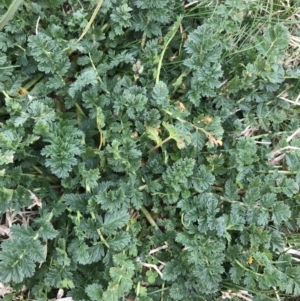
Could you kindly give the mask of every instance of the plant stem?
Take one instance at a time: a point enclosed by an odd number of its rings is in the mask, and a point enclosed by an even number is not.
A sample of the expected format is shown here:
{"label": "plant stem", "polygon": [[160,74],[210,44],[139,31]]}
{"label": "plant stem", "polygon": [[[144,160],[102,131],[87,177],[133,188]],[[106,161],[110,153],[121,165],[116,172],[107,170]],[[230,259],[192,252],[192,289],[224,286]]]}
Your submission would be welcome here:
{"label": "plant stem", "polygon": [[295,175],[299,172],[288,171],[282,170],[268,170],[270,171],[259,170],[258,173],[267,174],[269,174],[277,172],[282,174],[291,175]]}
{"label": "plant stem", "polygon": [[[100,239],[104,244],[107,248],[111,248],[110,247],[104,237],[100,229],[98,227],[97,231],[98,235],[99,235]],[[92,219],[96,220],[96,216],[95,216],[94,212],[91,212],[91,215]]]}
{"label": "plant stem", "polygon": [[2,18],[0,22],[0,29],[1,31],[4,27],[13,17],[21,4],[22,4],[23,0],[14,0],[9,7],[6,13],[5,14]]}
{"label": "plant stem", "polygon": [[97,14],[101,7],[104,0],[100,0],[97,5],[88,23],[84,29],[81,35],[75,43],[76,44],[83,38],[88,31],[92,24]]}
{"label": "plant stem", "polygon": [[172,139],[172,136],[169,136],[169,137],[165,139],[161,142],[151,149],[150,148],[149,153],[150,153],[154,151],[160,147],[165,143]]}
{"label": "plant stem", "polygon": [[159,230],[159,228],[157,224],[156,223],[147,209],[143,206],[141,208],[142,213],[143,213],[150,224],[157,230]]}
{"label": "plant stem", "polygon": [[[175,119],[182,122],[183,123],[188,123],[197,130],[201,131],[202,132],[208,137],[210,134],[211,136],[211,134],[202,128],[198,127],[191,123],[185,120],[178,117],[175,117]],[[164,109],[163,111],[165,111],[168,115],[173,116],[173,114],[169,111]]]}
{"label": "plant stem", "polygon": [[262,276],[264,275],[255,272],[249,269],[248,269],[244,266],[236,259],[234,261],[242,268],[245,270],[258,276]]}
{"label": "plant stem", "polygon": [[162,65],[162,61],[167,48],[169,44],[175,35],[178,28],[183,18],[182,16],[179,16],[176,21],[173,27],[169,33],[168,32],[166,39],[168,40],[164,43],[164,47],[161,54],[159,59],[157,71],[156,76],[156,83],[160,82],[159,81],[160,72]]}
{"label": "plant stem", "polygon": [[[97,74],[98,76],[97,75],[99,83],[101,84],[103,83],[101,78],[98,73],[97,68],[95,66],[90,53],[89,52],[89,57],[91,64],[93,68]],[[104,91],[108,94],[110,94],[110,92],[106,90]]]}
{"label": "plant stem", "polygon": [[43,78],[44,74],[38,74],[22,87],[27,90],[28,90],[32,87],[39,81]]}

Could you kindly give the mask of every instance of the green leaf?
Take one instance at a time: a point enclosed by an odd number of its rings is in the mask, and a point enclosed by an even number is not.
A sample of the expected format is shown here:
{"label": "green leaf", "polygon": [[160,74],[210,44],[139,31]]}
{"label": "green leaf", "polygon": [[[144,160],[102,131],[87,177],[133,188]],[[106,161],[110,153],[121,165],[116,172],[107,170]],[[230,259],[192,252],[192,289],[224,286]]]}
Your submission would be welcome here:
{"label": "green leaf", "polygon": [[270,27],[264,31],[264,36],[260,38],[259,37],[259,41],[255,46],[258,51],[261,55],[266,56],[273,55],[282,56],[282,50],[287,48],[289,44],[289,34],[287,29],[283,24],[279,23],[274,26]]}
{"label": "green leaf", "polygon": [[238,164],[243,165],[249,165],[256,161],[257,161],[256,153],[257,149],[257,147],[255,143],[252,139],[242,138],[241,138],[237,141],[236,150],[234,151],[238,152],[237,154],[238,158],[237,160]]}
{"label": "green leaf", "polygon": [[274,222],[275,226],[277,226],[278,227],[281,223],[283,221],[288,221],[291,215],[291,211],[289,206],[283,203],[283,202],[278,201],[272,205],[272,219]]}
{"label": "green leaf", "polygon": [[107,239],[107,242],[112,249],[116,251],[120,251],[124,249],[125,247],[129,245],[131,238],[128,232],[118,232],[114,237],[110,238]]}
{"label": "green leaf", "polygon": [[201,165],[197,170],[195,175],[192,180],[193,186],[197,191],[200,191],[209,190],[209,189],[213,184],[215,180],[215,178],[207,168],[203,165]]}
{"label": "green leaf", "polygon": [[272,247],[272,251],[273,249],[274,253],[277,249],[279,252],[283,252],[285,246],[285,242],[282,235],[276,231],[275,230],[271,230],[271,238],[270,242]]}
{"label": "green leaf", "polygon": [[203,24],[202,26],[198,26],[198,28],[191,33],[188,40],[184,45],[186,52],[192,57],[185,60],[184,64],[191,68],[196,69],[200,66],[207,64],[211,62],[216,62],[219,58],[221,54],[221,44],[218,40],[214,39],[214,35],[213,28],[208,24]]}
{"label": "green leaf", "polygon": [[35,269],[35,261],[43,262],[45,258],[41,244],[37,241],[32,241],[26,242],[26,240],[14,240],[10,239],[2,242],[2,251],[0,254],[0,276],[1,282],[6,283],[10,281],[14,281],[16,283],[21,283],[25,277],[30,277],[34,275]]}
{"label": "green leaf", "polygon": [[185,284],[173,283],[170,289],[170,294],[173,300],[183,300],[188,294],[187,288],[183,285]]}
{"label": "green leaf", "polygon": [[69,95],[72,97],[74,97],[77,92],[82,90],[84,88],[89,85],[95,86],[98,82],[97,78],[97,74],[95,70],[91,68],[88,68],[81,72],[79,76],[77,77],[76,81],[71,84],[69,90]]}
{"label": "green leaf", "polygon": [[36,240],[30,240],[32,241],[28,241],[26,245],[26,249],[28,256],[32,261],[41,263],[45,261],[46,257],[45,250],[43,246],[40,241]]}
{"label": "green leaf", "polygon": [[245,270],[241,267],[239,265],[235,265],[230,268],[230,276],[231,280],[235,283],[240,283],[241,280],[245,273]]}
{"label": "green leaf", "polygon": [[74,239],[69,245],[68,250],[68,252],[72,254],[72,257],[74,261],[79,263],[82,264],[86,264],[90,263],[90,260],[88,252],[88,245],[78,239]]}
{"label": "green leaf", "polygon": [[53,239],[58,236],[59,232],[53,228],[53,226],[49,221],[47,217],[45,218],[39,218],[35,219],[34,224],[36,226],[38,226],[38,232],[37,232],[39,236],[40,237],[44,239],[49,239],[49,240]]}
{"label": "green leaf", "polygon": [[11,206],[11,201],[14,194],[14,191],[12,189],[8,189],[4,187],[1,186],[0,189],[0,195],[1,199],[0,206],[0,211],[1,213],[5,213]]}
{"label": "green leaf", "polygon": [[258,187],[255,187],[248,189],[245,197],[244,198],[244,202],[249,205],[252,206],[254,206],[258,200],[259,200],[261,196],[261,192],[259,188]]}
{"label": "green leaf", "polygon": [[91,188],[96,188],[94,187],[98,186],[98,182],[100,178],[99,170],[97,169],[91,169],[87,170],[84,163],[83,163],[79,165],[79,170],[82,177],[82,181],[81,182],[82,186],[86,188],[87,191],[90,191]]}
{"label": "green leaf", "polygon": [[165,266],[164,268],[163,279],[165,279],[167,281],[173,281],[173,282],[177,279],[180,274],[184,272],[184,267],[183,267],[181,262],[177,259],[178,260],[174,259],[168,261]]}
{"label": "green leaf", "polygon": [[270,216],[269,212],[265,210],[266,211],[261,211],[258,216],[257,220],[258,224],[262,226],[266,226],[269,222],[270,218]]}
{"label": "green leaf", "polygon": [[286,162],[288,166],[290,171],[294,171],[298,172],[300,169],[300,155],[298,151],[297,151],[286,154]]}
{"label": "green leaf", "polygon": [[64,45],[60,45],[57,40],[52,39],[52,38],[44,33],[40,32],[36,35],[32,35],[28,37],[28,45],[30,50],[30,54],[37,62],[37,66],[39,71],[47,73],[56,74],[63,76],[68,70],[70,66],[70,62],[66,54],[61,47]]}
{"label": "green leaf", "polygon": [[163,173],[162,178],[166,186],[169,187],[176,192],[182,191],[181,190],[181,185],[183,185],[183,187],[188,187],[188,181],[189,177],[193,174],[193,170],[195,165],[195,161],[194,160],[189,158],[184,158],[186,159],[180,159],[176,162],[175,162],[173,166],[169,166],[165,172]]}
{"label": "green leaf", "polygon": [[89,247],[88,251],[90,260],[91,263],[100,261],[104,256],[104,248],[102,244],[98,243],[90,247]]}
{"label": "green leaf", "polygon": [[142,153],[137,147],[135,141],[126,137],[121,141],[113,140],[110,146],[106,146],[106,150],[109,155],[108,161],[116,172],[121,172],[127,170],[133,172],[140,168],[141,157]]}
{"label": "green leaf", "polygon": [[297,182],[290,178],[282,178],[281,180],[280,178],[277,185],[281,188],[283,193],[288,197],[292,197],[294,195],[299,192],[299,186]]}
{"label": "green leaf", "polygon": [[149,127],[156,128],[160,123],[160,119],[161,117],[158,110],[156,109],[152,109],[149,111],[145,112],[145,122],[147,126],[146,128],[146,130],[148,126]]}
{"label": "green leaf", "polygon": [[207,139],[206,135],[203,133],[199,131],[195,131],[192,135],[191,138],[191,144],[195,149],[197,151],[201,151],[204,146]]}
{"label": "green leaf", "polygon": [[127,260],[125,254],[117,254],[113,256],[114,262],[116,266],[110,268],[109,273],[113,281],[109,283],[108,289],[104,292],[103,297],[104,300],[112,300],[110,301],[117,300],[121,297],[128,293],[131,288],[133,282],[131,278],[134,273],[134,266],[132,260]]}
{"label": "green leaf", "polygon": [[50,131],[48,140],[51,144],[44,147],[41,154],[47,158],[45,163],[46,167],[50,167],[51,171],[56,175],[61,178],[66,178],[72,170],[73,166],[77,164],[77,159],[74,157],[80,155],[83,151],[81,141],[78,139],[82,136],[82,132],[73,127],[73,122],[65,121],[60,119],[59,123],[53,125],[53,127]]}
{"label": "green leaf", "polygon": [[261,205],[266,208],[271,208],[273,204],[277,201],[277,195],[273,193],[268,193],[264,194],[261,198]]}
{"label": "green leaf", "polygon": [[189,141],[189,136],[185,135],[184,134],[184,128],[183,130],[179,127],[178,126],[174,126],[170,124],[163,122],[163,125],[169,133],[169,135],[168,139],[172,139],[176,141],[176,146],[177,144],[178,149],[182,149],[186,146],[184,142],[184,140]]}
{"label": "green leaf", "polygon": [[130,18],[131,20],[131,15],[129,12],[133,10],[126,4],[121,5],[123,6],[117,7],[115,8],[113,13],[110,15],[111,19],[114,23],[114,27],[113,25],[114,31],[112,32],[110,32],[110,38],[113,39],[115,38],[115,35],[121,35],[124,33],[123,28],[126,28],[130,26],[131,25]]}
{"label": "green leaf", "polygon": [[146,131],[149,138],[149,139],[153,140],[156,144],[156,145],[160,145],[162,141],[163,140],[159,137],[159,133],[157,129],[157,128],[146,127]]}
{"label": "green leaf", "polygon": [[232,180],[227,180],[225,186],[225,195],[227,199],[232,200],[237,200],[239,199],[238,192],[238,188],[234,183]]}
{"label": "green leaf", "polygon": [[168,98],[169,92],[167,86],[164,82],[160,81],[155,85],[154,89],[153,87],[152,97],[152,101],[154,105],[160,108],[167,108],[169,107],[169,103]]}
{"label": "green leaf", "polygon": [[97,301],[101,300],[102,296],[102,294],[103,290],[102,285],[95,283],[88,285],[85,289],[86,292],[89,297],[92,301]]}
{"label": "green leaf", "polygon": [[106,213],[103,222],[101,218],[99,218],[99,219],[101,230],[103,233],[108,235],[113,234],[117,231],[116,230],[121,228],[125,226],[128,221],[130,216],[129,215],[127,211],[116,211],[112,213]]}

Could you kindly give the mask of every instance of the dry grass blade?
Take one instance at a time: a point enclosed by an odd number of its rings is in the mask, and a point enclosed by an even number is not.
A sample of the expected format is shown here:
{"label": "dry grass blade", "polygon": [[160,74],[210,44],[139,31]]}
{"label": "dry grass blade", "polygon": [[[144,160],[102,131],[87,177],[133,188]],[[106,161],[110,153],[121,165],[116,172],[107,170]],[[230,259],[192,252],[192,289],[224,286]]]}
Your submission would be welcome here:
{"label": "dry grass blade", "polygon": [[41,208],[42,206],[42,200],[35,195],[32,191],[28,190],[29,194],[30,192],[30,197],[33,201],[31,205],[27,207],[29,208],[27,209],[31,209],[35,206],[37,206]]}
{"label": "dry grass blade", "polygon": [[8,286],[9,287],[5,287],[0,281],[0,296],[3,297],[7,294],[12,292],[12,288]]}
{"label": "dry grass blade", "polygon": [[300,257],[300,251],[293,249],[284,248],[286,249],[284,250],[288,253],[296,255]]}
{"label": "dry grass blade", "polygon": [[4,225],[0,225],[0,236],[4,236],[11,237],[11,233],[9,228],[8,227]]}
{"label": "dry grass blade", "polygon": [[233,292],[230,290],[228,291],[223,291],[222,294],[222,300],[230,300],[236,297],[237,297],[241,300],[251,301],[253,300],[251,295],[246,291],[245,290],[241,290],[237,292]]}
{"label": "dry grass blade", "polygon": [[300,37],[292,35],[290,35],[290,42],[291,46],[298,48],[300,48]]}
{"label": "dry grass blade", "polygon": [[47,300],[50,301],[73,301],[73,298],[71,297],[65,297],[65,298],[51,299]]}
{"label": "dry grass blade", "polygon": [[290,100],[284,97],[280,97],[280,99],[295,105],[300,105],[300,103],[299,103],[295,101]]}
{"label": "dry grass blade", "polygon": [[76,44],[85,36],[92,24],[97,14],[101,7],[104,0],[100,0],[97,5],[97,6],[94,11],[88,23],[82,33],[78,40],[77,40],[75,44]]}

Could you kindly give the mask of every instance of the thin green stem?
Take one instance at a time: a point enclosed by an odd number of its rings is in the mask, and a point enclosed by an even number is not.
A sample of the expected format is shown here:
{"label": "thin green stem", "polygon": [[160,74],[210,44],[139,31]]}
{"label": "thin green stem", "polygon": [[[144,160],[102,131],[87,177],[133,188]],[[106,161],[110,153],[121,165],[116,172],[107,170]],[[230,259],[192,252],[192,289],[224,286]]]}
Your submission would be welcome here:
{"label": "thin green stem", "polygon": [[165,280],[162,285],[161,294],[161,301],[165,300],[164,299],[164,294]]}
{"label": "thin green stem", "polygon": [[262,278],[263,275],[253,271],[249,269],[248,269],[243,265],[236,259],[234,261],[243,269],[258,276],[261,276]]}
{"label": "thin green stem", "polygon": [[[98,235],[99,235],[100,239],[104,244],[107,248],[110,248],[109,244],[108,244],[103,235],[100,229],[98,227],[97,231]],[[89,213],[91,214],[92,219],[96,220],[96,216],[95,216],[94,212]]]}
{"label": "thin green stem", "polygon": [[158,149],[159,148],[165,143],[172,139],[174,137],[169,136],[169,137],[165,139],[161,142],[151,149],[150,149],[148,153],[150,153]]}
{"label": "thin green stem", "polygon": [[[90,52],[89,54],[89,58],[92,66],[94,70],[98,73],[93,61]],[[102,84],[103,83],[101,78],[98,74],[98,79],[100,84]]]}
{"label": "thin green stem", "polygon": [[14,0],[9,7],[8,10],[2,18],[0,22],[0,30],[2,30],[7,23],[13,18],[20,5],[22,4],[23,0]]}
{"label": "thin green stem", "polygon": [[[89,58],[92,66],[96,73],[97,73],[97,77],[100,84],[101,84],[103,83],[101,78],[98,73],[97,68],[95,66],[90,53],[89,54]],[[110,92],[106,90],[104,91],[108,94],[110,94]]]}
{"label": "thin green stem", "polygon": [[[142,36],[141,43],[141,48],[144,49],[146,41],[147,35],[146,36],[146,32],[145,30]],[[147,26],[149,24],[150,20],[149,16],[147,19]]]}
{"label": "thin green stem", "polygon": [[[202,128],[198,127],[191,123],[185,120],[178,117],[175,117],[176,120],[177,118],[177,120],[182,122],[183,123],[187,123],[187,122],[193,127],[197,130],[201,131],[202,132],[208,137],[210,134],[211,136],[211,134]],[[173,116],[173,114],[169,111],[164,109],[163,111],[165,111],[168,115]]]}
{"label": "thin green stem", "polygon": [[21,66],[22,65],[10,65],[12,66],[8,66],[0,67],[0,70],[10,69],[13,68],[17,68]]}
{"label": "thin green stem", "polygon": [[157,230],[159,230],[159,228],[157,224],[156,223],[147,209],[143,206],[141,208],[142,213],[143,213],[150,224]]}
{"label": "thin green stem", "polygon": [[270,0],[269,16],[268,20],[269,22],[270,23],[271,23],[273,11],[273,0]]}
{"label": "thin green stem", "polygon": [[162,293],[160,292],[165,291],[171,289],[168,287],[164,287],[164,288],[149,292],[149,293],[146,294],[148,295],[152,295],[158,293]]}
{"label": "thin green stem", "polygon": [[44,74],[39,74],[33,78],[23,86],[24,89],[29,90],[31,88],[38,82],[43,78]]}
{"label": "thin green stem", "polygon": [[11,99],[11,98],[6,91],[3,90],[2,92],[6,99]]}
{"label": "thin green stem", "polygon": [[156,78],[155,82],[158,83],[159,81],[160,73],[162,65],[163,58],[165,53],[167,49],[169,44],[175,35],[178,28],[183,18],[183,16],[179,16],[176,21],[173,27],[169,33],[167,34],[163,49],[159,59],[158,66],[156,72]]}
{"label": "thin green stem", "polygon": [[81,116],[87,117],[86,116],[82,109],[77,102],[76,104],[75,102],[76,111],[77,119],[80,125],[81,121]]}

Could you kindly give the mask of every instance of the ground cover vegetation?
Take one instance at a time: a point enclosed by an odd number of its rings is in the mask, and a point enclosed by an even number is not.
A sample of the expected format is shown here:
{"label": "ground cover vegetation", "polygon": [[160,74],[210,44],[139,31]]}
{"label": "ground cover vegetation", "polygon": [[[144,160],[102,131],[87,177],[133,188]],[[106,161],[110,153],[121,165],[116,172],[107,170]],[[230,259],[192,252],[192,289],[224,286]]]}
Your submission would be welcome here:
{"label": "ground cover vegetation", "polygon": [[205,0],[199,1],[149,0],[70,0],[36,1],[2,0],[0,6],[0,149],[0,217],[0,294],[4,300],[46,300],[65,297],[69,300],[115,301],[186,300],[288,300],[287,296],[300,295],[299,236],[300,133],[299,100],[300,2],[290,0]]}

